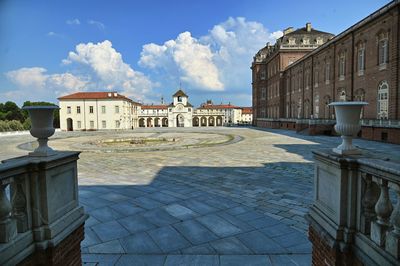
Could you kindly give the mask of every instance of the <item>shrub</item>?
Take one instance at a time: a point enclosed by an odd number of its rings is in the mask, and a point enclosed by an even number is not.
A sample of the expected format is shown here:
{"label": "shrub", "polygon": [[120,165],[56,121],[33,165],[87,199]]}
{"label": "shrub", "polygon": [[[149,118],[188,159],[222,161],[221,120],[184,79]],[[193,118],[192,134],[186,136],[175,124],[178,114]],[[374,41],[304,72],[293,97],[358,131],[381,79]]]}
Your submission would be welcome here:
{"label": "shrub", "polygon": [[8,121],[10,129],[12,130],[10,131],[19,131],[24,130],[24,128],[21,122],[17,120],[10,120],[12,121]]}
{"label": "shrub", "polygon": [[4,121],[0,120],[0,132],[3,132],[10,131],[9,124],[8,126],[8,121]]}
{"label": "shrub", "polygon": [[25,130],[23,125],[20,121],[16,120],[13,120],[9,121],[0,121],[0,132],[15,131]]}
{"label": "shrub", "polygon": [[24,121],[23,126],[24,130],[30,130],[31,126],[31,121],[29,117]]}

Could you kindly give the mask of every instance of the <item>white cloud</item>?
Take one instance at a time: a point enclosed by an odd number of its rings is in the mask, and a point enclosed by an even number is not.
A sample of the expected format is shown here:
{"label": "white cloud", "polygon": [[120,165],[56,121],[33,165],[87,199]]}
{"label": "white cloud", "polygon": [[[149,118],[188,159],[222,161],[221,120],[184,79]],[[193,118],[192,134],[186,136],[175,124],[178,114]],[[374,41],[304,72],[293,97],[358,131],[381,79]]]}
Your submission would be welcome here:
{"label": "white cloud", "polygon": [[40,89],[44,87],[47,79],[47,75],[45,75],[46,70],[45,68],[37,67],[33,67],[31,68],[20,68],[20,69],[7,72],[6,75],[9,79],[20,87],[29,87],[36,88]]}
{"label": "white cloud", "polygon": [[167,41],[163,44],[159,45],[152,43],[144,45],[141,54],[139,64],[143,67],[150,69],[155,72],[160,71],[168,75],[175,74],[175,79],[179,79],[186,82],[192,88],[211,91],[239,89],[248,90],[251,85],[251,73],[249,69],[254,54],[265,45],[268,41],[273,42],[282,32],[275,32],[271,33],[260,23],[246,20],[245,18],[240,17],[236,18],[230,18],[226,21],[214,26],[207,35],[197,38],[191,36],[190,32],[184,32],[178,35],[176,39]]}
{"label": "white cloud", "polygon": [[36,67],[30,68],[22,68],[4,73],[11,82],[17,85],[17,90],[5,92],[5,94],[12,98],[16,98],[20,97],[24,100],[28,99],[39,100],[48,99],[52,97],[56,97],[62,94],[85,90],[88,84],[88,80],[84,77],[76,76],[70,73],[54,74],[47,74],[46,68]]}
{"label": "white cloud", "polygon": [[[189,32],[179,34],[176,40],[171,40],[166,42],[162,45],[150,44],[145,45],[141,54],[140,65],[151,68],[163,67],[167,72],[172,67],[177,66],[180,73],[181,80],[187,83],[193,84],[197,87],[204,88],[210,90],[223,90],[223,85],[220,81],[217,68],[212,60],[213,54],[209,46],[199,43],[197,39],[193,38]],[[170,64],[169,60],[172,60],[174,64]]]}
{"label": "white cloud", "polygon": [[82,43],[76,46],[76,50],[73,52],[69,52],[67,59],[63,60],[63,63],[69,65],[75,63],[85,67],[91,72],[92,80],[100,86],[109,90],[119,90],[123,89],[122,93],[128,96],[134,96],[135,98],[144,99],[150,92],[155,84],[151,82],[149,78],[142,73],[134,70],[122,60],[122,55],[113,48],[110,41],[107,40],[96,44],[90,42],[86,44]]}
{"label": "white cloud", "polygon": [[69,52],[68,57],[62,61],[64,66],[70,68],[69,72],[48,74],[46,69],[41,67],[22,68],[5,73],[8,79],[12,82],[17,85],[17,91],[22,93],[13,93],[14,96],[21,95],[25,98],[36,99],[40,98],[47,99],[78,91],[93,90],[116,90],[127,96],[133,97],[137,100],[147,100],[152,97],[152,88],[158,85],[154,83],[141,72],[136,71],[123,61],[122,55],[113,48],[111,42],[107,40],[100,43],[82,43],[77,45],[75,51]]}
{"label": "white cloud", "polygon": [[93,20],[89,20],[86,22],[90,25],[93,25],[97,27],[99,30],[103,30],[105,29],[105,25],[102,22]]}
{"label": "white cloud", "polygon": [[75,18],[76,19],[71,19],[66,21],[66,24],[71,25],[80,25],[81,23],[79,19]]}
{"label": "white cloud", "polygon": [[47,36],[51,37],[55,37],[64,38],[64,35],[51,31],[47,33]]}

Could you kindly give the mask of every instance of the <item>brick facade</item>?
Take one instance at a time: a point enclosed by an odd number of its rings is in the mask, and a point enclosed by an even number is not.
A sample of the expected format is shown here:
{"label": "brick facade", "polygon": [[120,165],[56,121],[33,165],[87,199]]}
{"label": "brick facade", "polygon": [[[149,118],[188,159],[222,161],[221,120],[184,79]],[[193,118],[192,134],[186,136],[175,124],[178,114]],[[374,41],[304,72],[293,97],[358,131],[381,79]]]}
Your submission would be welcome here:
{"label": "brick facade", "polygon": [[65,266],[78,266],[82,265],[81,256],[81,249],[80,245],[84,238],[84,224],[83,224],[78,228],[66,238],[60,242],[57,246],[53,247],[49,247],[45,250],[38,250],[18,264],[20,266],[47,265],[52,266],[60,265]]}
{"label": "brick facade", "polygon": [[[282,44],[286,38],[290,38],[290,33],[277,40],[274,46],[268,45],[257,53],[252,64],[253,76],[253,113],[258,115],[252,120],[256,126],[264,122],[258,123],[256,119],[312,119],[316,120],[325,119],[334,119],[334,109],[327,104],[336,101],[365,101],[370,104],[363,109],[362,119],[377,120],[381,119],[394,121],[397,123],[400,119],[399,60],[400,18],[400,1],[394,1],[387,5],[335,37],[325,38],[326,42],[306,50],[301,42],[309,33],[311,39],[329,35],[320,31],[308,32],[301,28],[303,35],[297,45],[298,50],[305,49],[300,52],[287,49]],[[362,138],[367,135],[369,139],[400,143],[399,126],[397,129],[375,128],[371,129],[363,128]],[[378,90],[384,85],[388,87],[388,100],[379,101]],[[259,70],[263,68],[267,69],[266,75],[261,81]],[[260,88],[268,88],[265,95],[261,95]],[[298,60],[290,64],[287,62],[290,57]],[[387,103],[387,113],[382,111]],[[385,136],[387,130],[390,137]],[[376,133],[367,133],[372,130]],[[271,72],[270,70],[279,69]]]}

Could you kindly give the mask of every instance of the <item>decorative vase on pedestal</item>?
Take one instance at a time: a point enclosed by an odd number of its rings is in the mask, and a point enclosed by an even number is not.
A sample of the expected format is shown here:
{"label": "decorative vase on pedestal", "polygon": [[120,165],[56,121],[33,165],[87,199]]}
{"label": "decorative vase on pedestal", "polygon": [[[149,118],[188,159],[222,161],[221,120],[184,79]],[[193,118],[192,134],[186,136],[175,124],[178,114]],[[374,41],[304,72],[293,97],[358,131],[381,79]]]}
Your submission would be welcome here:
{"label": "decorative vase on pedestal", "polygon": [[353,137],[357,135],[361,128],[360,121],[360,116],[362,107],[368,104],[367,102],[350,101],[348,102],[333,102],[328,105],[330,106],[334,106],[336,119],[335,130],[337,132],[341,135],[342,140],[342,144],[337,147],[333,149],[333,152],[343,155],[354,155],[361,154],[361,151],[352,145],[352,141]]}
{"label": "decorative vase on pedestal", "polygon": [[52,148],[48,147],[47,142],[48,142],[48,138],[54,134],[55,130],[53,126],[53,116],[54,110],[59,109],[59,106],[26,106],[22,108],[28,111],[31,121],[31,127],[30,132],[32,136],[37,138],[39,145],[33,152],[29,153],[29,156],[33,156],[44,157],[52,155],[56,153]]}

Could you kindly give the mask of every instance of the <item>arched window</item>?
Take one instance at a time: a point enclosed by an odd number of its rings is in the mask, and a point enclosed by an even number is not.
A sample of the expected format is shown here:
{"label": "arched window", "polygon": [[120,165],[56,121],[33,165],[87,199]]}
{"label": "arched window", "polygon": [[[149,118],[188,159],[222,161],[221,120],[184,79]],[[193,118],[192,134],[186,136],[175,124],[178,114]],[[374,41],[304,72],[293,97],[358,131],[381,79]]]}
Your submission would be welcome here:
{"label": "arched window", "polygon": [[389,91],[389,86],[387,82],[388,81],[383,81],[379,84],[378,88],[377,103],[377,115],[378,119],[388,119],[388,111]]}

